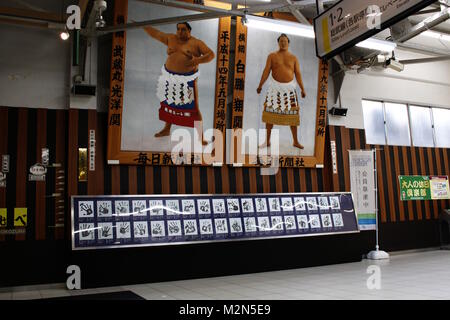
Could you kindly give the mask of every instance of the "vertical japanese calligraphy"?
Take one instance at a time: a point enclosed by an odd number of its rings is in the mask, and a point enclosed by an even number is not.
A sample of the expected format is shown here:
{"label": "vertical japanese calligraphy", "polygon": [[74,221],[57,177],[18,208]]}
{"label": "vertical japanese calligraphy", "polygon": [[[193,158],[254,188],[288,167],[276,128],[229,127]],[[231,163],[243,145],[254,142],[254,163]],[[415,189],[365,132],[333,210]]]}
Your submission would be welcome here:
{"label": "vertical japanese calligraphy", "polygon": [[[122,31],[113,33],[111,64],[110,89],[110,93],[108,113],[108,140],[107,151],[108,155],[112,154],[115,147],[113,144],[118,140],[120,143],[121,122],[123,106],[124,71],[124,67],[126,46],[126,34]],[[128,5],[128,1],[118,1],[115,3],[114,14],[114,25],[120,25],[125,23],[127,14]]]}
{"label": "vertical japanese calligraphy", "polygon": [[[219,26],[219,34],[217,56],[217,69],[216,88],[215,103],[214,126],[215,129],[220,131],[224,137],[226,130],[226,123],[227,119],[226,115],[227,111],[227,101],[229,65],[229,57],[231,38],[231,17],[220,19]],[[225,152],[225,148],[223,147],[221,152]]]}
{"label": "vertical japanese calligraphy", "polygon": [[328,88],[329,66],[328,62],[325,60],[320,60],[319,66],[318,89],[317,104],[316,129],[315,157],[323,160],[319,163],[323,163],[324,151],[325,137],[325,133],[327,118],[327,106]]}
{"label": "vertical japanese calligraphy", "polygon": [[233,90],[232,113],[232,118],[231,127],[234,131],[236,136],[233,136],[232,139],[236,139],[230,144],[233,146],[232,154],[233,158],[233,162],[239,162],[241,151],[240,140],[241,131],[243,124],[242,120],[243,118],[244,96],[245,72],[247,37],[247,28],[242,23],[240,17],[237,17],[236,28],[236,37],[235,41],[237,50],[235,50],[235,58],[234,73]]}

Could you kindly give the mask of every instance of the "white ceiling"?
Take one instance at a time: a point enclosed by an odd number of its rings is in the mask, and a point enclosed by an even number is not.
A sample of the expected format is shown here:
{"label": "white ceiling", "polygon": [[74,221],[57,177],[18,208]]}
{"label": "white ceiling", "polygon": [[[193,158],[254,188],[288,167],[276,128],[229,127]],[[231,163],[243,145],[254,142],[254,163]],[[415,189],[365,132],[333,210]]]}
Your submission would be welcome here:
{"label": "white ceiling", "polygon": [[[80,2],[77,0],[1,0],[0,7],[9,7],[46,12],[61,13],[64,8],[71,4]],[[435,49],[442,50],[450,54],[450,42],[441,42],[437,39],[430,38],[420,35],[412,39],[407,41],[406,44],[410,44],[424,46]],[[282,5],[287,4],[287,0],[220,0],[223,2],[239,5],[245,5],[249,7]],[[292,3],[302,5],[301,13],[307,18],[312,19],[316,14],[316,9],[315,0],[291,0]],[[433,13],[426,14],[416,14],[408,18],[414,25],[433,15]],[[437,31],[444,32],[450,34],[450,20],[447,21],[440,24],[434,29]],[[376,36],[385,38],[391,35],[388,29],[386,30]],[[326,5],[331,5],[338,1],[334,0],[323,0]],[[438,8],[438,1],[431,7],[426,8],[428,9]],[[288,11],[286,6],[282,11]]]}

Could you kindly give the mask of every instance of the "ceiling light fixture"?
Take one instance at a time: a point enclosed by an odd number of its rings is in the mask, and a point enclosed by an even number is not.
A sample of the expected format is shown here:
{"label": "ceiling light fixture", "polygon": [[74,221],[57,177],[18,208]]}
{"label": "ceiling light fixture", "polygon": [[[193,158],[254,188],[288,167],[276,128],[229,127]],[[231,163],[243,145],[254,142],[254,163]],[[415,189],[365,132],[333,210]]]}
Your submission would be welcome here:
{"label": "ceiling light fixture", "polygon": [[420,34],[428,37],[440,40],[449,41],[450,43],[450,35],[446,35],[438,32],[428,30]]}
{"label": "ceiling light fixture", "polygon": [[373,38],[369,38],[355,45],[358,47],[376,50],[383,52],[391,52],[397,47],[396,43],[391,41],[381,40]]}
{"label": "ceiling light fixture", "polygon": [[[245,15],[246,20],[245,24],[247,27],[280,33],[284,33],[314,39],[315,37],[314,26],[281,20],[277,20],[251,15]],[[383,52],[392,52],[397,46],[395,42],[383,40],[379,40],[374,38],[370,38],[357,44],[356,46],[369,49],[377,50]]]}
{"label": "ceiling light fixture", "polygon": [[246,15],[247,22],[245,24],[247,27],[260,29],[280,33],[284,33],[309,38],[315,38],[315,35],[313,27],[298,23],[290,22],[281,20],[277,20],[266,18],[250,15]]}
{"label": "ceiling light fixture", "polygon": [[96,0],[94,5],[97,11],[96,16],[95,24],[97,28],[102,28],[106,26],[106,23],[102,15],[103,11],[105,11],[107,8],[107,2],[103,0]]}
{"label": "ceiling light fixture", "polygon": [[65,41],[69,39],[70,35],[68,31],[66,30],[62,31],[60,34],[60,38]]}

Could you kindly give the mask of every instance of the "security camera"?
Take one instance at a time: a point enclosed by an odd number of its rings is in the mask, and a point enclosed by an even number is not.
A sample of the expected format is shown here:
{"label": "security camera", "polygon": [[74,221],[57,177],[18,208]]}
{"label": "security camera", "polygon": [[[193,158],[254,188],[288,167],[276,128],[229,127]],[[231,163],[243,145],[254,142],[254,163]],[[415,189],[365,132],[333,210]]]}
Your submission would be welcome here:
{"label": "security camera", "polygon": [[385,65],[386,67],[394,70],[398,72],[400,72],[404,70],[404,65],[398,61],[392,58],[387,60]]}

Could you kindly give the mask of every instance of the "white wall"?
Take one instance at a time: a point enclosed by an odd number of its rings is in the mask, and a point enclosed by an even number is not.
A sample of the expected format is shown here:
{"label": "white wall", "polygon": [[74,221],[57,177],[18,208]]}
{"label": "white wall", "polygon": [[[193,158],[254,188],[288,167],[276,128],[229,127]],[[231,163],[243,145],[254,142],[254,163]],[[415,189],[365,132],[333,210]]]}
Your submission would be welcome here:
{"label": "white wall", "polygon": [[0,106],[63,109],[69,105],[69,94],[70,50],[70,43],[61,40],[57,31],[45,29],[25,27],[13,25],[1,24],[0,30],[1,47],[0,52]]}
{"label": "white wall", "polygon": [[[84,81],[81,83],[88,85],[97,85],[97,73],[98,51],[98,42],[96,38],[92,38],[88,46],[85,54],[86,56],[86,60],[84,74]],[[83,109],[97,109],[97,99],[99,87],[97,86],[95,96],[87,95],[74,95],[70,92],[70,108]],[[81,50],[80,52],[80,66],[71,67],[71,79],[73,79],[75,75],[80,75],[84,73],[81,66]],[[103,108],[107,108],[107,106],[102,106]],[[108,63],[110,63],[110,59],[108,59]]]}
{"label": "white wall", "polygon": [[[70,90],[72,85],[71,80],[75,74],[82,74],[81,67],[72,67],[72,56],[71,39],[67,41],[60,40],[59,31],[48,29],[27,27],[15,25],[0,24],[0,38],[2,42],[0,53],[0,106],[59,109],[75,108],[84,109],[97,109],[97,96],[71,95]],[[90,82],[95,85],[97,81],[97,40],[94,39],[86,54],[86,70],[84,83],[89,84],[89,70],[90,72]]]}
{"label": "white wall", "polygon": [[[450,61],[443,61],[439,62],[427,63],[410,65],[406,65],[404,71],[398,72],[392,70],[374,71],[376,70],[367,71],[361,74],[354,72],[347,72],[345,76],[341,91],[341,99],[342,107],[348,108],[347,117],[342,117],[330,116],[329,121],[330,125],[337,125],[360,129],[364,128],[363,116],[361,102],[362,99],[371,99],[414,104],[429,106],[450,108]],[[427,57],[414,53],[396,50],[396,58],[400,60],[422,58]]]}

